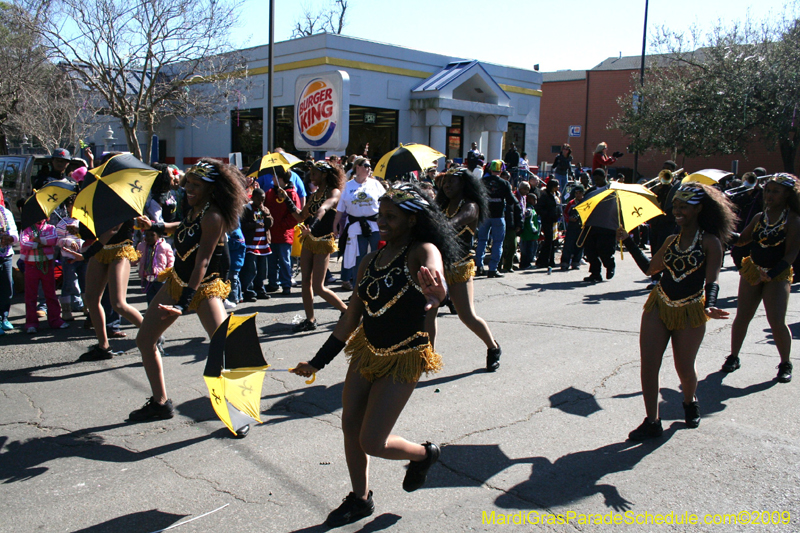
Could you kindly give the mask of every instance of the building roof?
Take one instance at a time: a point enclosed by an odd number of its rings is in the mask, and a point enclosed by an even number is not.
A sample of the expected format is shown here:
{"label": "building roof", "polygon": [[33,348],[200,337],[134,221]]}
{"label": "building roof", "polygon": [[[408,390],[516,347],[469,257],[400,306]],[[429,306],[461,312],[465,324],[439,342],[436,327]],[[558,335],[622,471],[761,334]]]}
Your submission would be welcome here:
{"label": "building roof", "polygon": [[475,61],[461,61],[459,62],[452,62],[414,88],[411,92],[437,91],[441,90],[463,73],[468,70],[479,62]]}
{"label": "building roof", "polygon": [[548,72],[542,73],[543,79],[543,83],[552,82],[558,82],[582,80],[586,78],[586,70],[562,70],[564,71]]}
{"label": "building roof", "polygon": [[[641,68],[641,54],[635,56],[611,57],[606,59],[591,69],[593,71],[624,70],[637,70]],[[667,67],[673,60],[675,55],[669,54],[650,54],[645,56],[645,68],[658,67]],[[693,52],[702,54],[701,50]]]}

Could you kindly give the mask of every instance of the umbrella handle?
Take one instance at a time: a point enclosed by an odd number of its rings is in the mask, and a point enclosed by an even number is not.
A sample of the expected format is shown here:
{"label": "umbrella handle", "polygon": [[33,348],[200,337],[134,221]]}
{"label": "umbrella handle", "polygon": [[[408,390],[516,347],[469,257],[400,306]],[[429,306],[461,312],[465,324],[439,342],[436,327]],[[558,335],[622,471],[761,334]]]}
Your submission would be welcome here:
{"label": "umbrella handle", "polygon": [[[314,383],[316,378],[316,373],[315,373],[313,374],[312,374],[311,378],[305,381],[306,384],[309,385]],[[289,368],[288,371],[290,371],[290,372],[294,370],[294,368]]]}
{"label": "umbrella handle", "polygon": [[[616,196],[618,212],[618,218],[620,225],[623,225],[623,222],[621,210],[621,201],[618,193]],[[620,260],[624,260],[623,246],[622,241],[619,241],[620,249]]]}

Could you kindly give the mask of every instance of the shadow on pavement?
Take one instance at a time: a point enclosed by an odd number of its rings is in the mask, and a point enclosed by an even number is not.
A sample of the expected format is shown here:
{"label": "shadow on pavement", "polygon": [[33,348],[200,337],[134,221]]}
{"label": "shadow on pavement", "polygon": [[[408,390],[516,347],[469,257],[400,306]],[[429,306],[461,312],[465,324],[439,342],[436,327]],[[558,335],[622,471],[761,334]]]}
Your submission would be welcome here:
{"label": "shadow on pavement", "polygon": [[488,372],[484,369],[476,369],[472,371],[448,376],[444,376],[436,378],[418,382],[417,388],[421,388],[441,385],[474,375],[482,375]]}
{"label": "shadow on pavement", "polygon": [[581,303],[588,304],[598,304],[604,301],[612,301],[625,300],[633,297],[645,295],[649,292],[643,286],[643,288],[624,291],[612,292],[606,292],[598,294],[588,294],[584,296],[584,301]]}
{"label": "shadow on pavement", "polygon": [[[389,513],[385,513],[376,517],[366,524],[360,529],[355,532],[358,533],[370,533],[384,530],[392,527],[402,518],[397,515]],[[331,528],[323,523],[305,528],[292,531],[291,533],[313,533],[330,531],[330,530],[339,528]]]}
{"label": "shadow on pavement", "polygon": [[600,406],[593,395],[570,386],[562,391],[552,395],[549,398],[552,408],[558,409],[565,413],[580,416],[587,417],[596,412],[603,410]]}
{"label": "shadow on pavement", "polygon": [[[0,383],[10,384],[11,383],[34,383],[55,381],[67,379],[78,378],[100,373],[112,371],[123,368],[130,368],[143,366],[141,362],[136,362],[121,366],[105,367],[89,367],[89,363],[64,362],[19,369],[4,370],[0,371]],[[50,376],[44,375],[34,375],[38,372],[61,368],[87,368],[87,370],[72,373],[65,375]]]}
{"label": "shadow on pavement", "polygon": [[662,438],[639,443],[628,441],[610,444],[599,448],[566,454],[552,462],[547,457],[535,457],[511,459],[496,445],[452,445],[443,447],[441,461],[449,472],[438,469],[432,470],[425,488],[479,486],[512,465],[531,464],[531,478],[513,487],[498,497],[494,502],[499,508],[510,509],[550,508],[567,505],[599,493],[604,495],[606,506],[620,512],[631,509],[633,504],[625,499],[614,485],[598,483],[602,478],[613,473],[631,470],[645,457],[666,443],[676,431],[676,423],[665,430]]}
{"label": "shadow on pavement", "polygon": [[549,290],[562,291],[575,289],[588,286],[588,284],[577,281],[564,281],[562,282],[536,283],[528,283],[526,287],[522,287],[517,290],[522,291],[540,291],[544,292]]}
{"label": "shadow on pavement", "polygon": [[[267,409],[262,411],[262,415],[269,418],[263,421],[263,425],[272,425],[287,421],[323,415],[332,413],[342,408],[342,394],[344,383],[343,381],[327,387],[323,385],[310,386],[292,391],[262,396],[262,400],[280,399]],[[299,384],[303,382],[298,378]]]}
{"label": "shadow on pavement", "polygon": [[49,468],[40,465],[63,458],[76,457],[94,461],[121,463],[135,462],[181,449],[206,440],[220,437],[229,431],[224,427],[214,433],[183,441],[167,444],[139,452],[132,451],[123,447],[106,443],[105,437],[99,433],[131,425],[126,423],[83,429],[57,436],[36,438],[23,441],[15,441],[7,442],[8,437],[0,436],[0,450],[5,450],[0,456],[0,478],[4,484],[27,480],[47,472]]}
{"label": "shadow on pavement", "polygon": [[176,523],[180,520],[189,515],[182,515],[167,513],[154,509],[150,510],[133,513],[115,518],[99,524],[75,531],[74,533],[116,533],[124,531],[139,531],[143,532],[154,531],[160,531]]}

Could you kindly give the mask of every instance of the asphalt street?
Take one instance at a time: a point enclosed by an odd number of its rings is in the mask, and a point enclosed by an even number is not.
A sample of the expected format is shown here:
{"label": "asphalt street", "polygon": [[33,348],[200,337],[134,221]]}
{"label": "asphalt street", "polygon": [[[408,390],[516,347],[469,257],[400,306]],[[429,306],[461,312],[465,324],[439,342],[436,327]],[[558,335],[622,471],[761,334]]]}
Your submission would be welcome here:
{"label": "asphalt street", "polygon": [[[718,371],[729,350],[731,321],[710,321],[697,361],[702,422],[698,430],[685,428],[678,380],[668,348],[661,373],[661,409],[665,430],[663,438],[640,444],[625,441],[644,416],[639,380],[638,329],[647,283],[627,254],[612,280],[589,286],[580,281],[588,272],[527,271],[475,282],[475,305],[504,349],[499,372],[485,373],[485,346],[452,314],[440,312],[437,350],[444,356],[444,370],[419,382],[394,431],[415,442],[433,441],[442,444],[441,462],[432,468],[426,487],[410,495],[401,489],[405,464],[376,458],[371,461],[371,486],[376,504],[375,515],[340,529],[345,532],[566,531],[800,531],[800,419],[792,409],[800,403],[800,376],[788,385],[775,382],[778,357],[762,307],[751,325],[742,354],[742,368],[729,376]],[[33,337],[18,330],[0,338],[0,531],[5,532],[293,532],[325,531],[324,518],[350,490],[341,437],[341,393],[347,364],[341,354],[311,385],[285,372],[268,372],[262,390],[262,421],[245,440],[235,440],[214,414],[202,376],[208,342],[196,316],[182,317],[167,333],[165,371],[169,393],[178,413],[173,420],[139,424],[126,424],[127,413],[143,404],[150,392],[134,341],[136,330],[127,326],[128,339],[112,341],[124,354],[106,362],[76,363],[95,338],[76,321],[69,330],[52,331],[44,327]],[[293,335],[290,323],[302,310],[298,289],[293,295],[239,306],[237,314],[256,312],[265,358],[278,371],[311,358],[330,332],[339,313],[317,299],[319,330]],[[738,273],[726,267],[721,276],[720,305],[735,314]],[[791,296],[787,321],[796,339],[800,334],[800,297]],[[25,307],[18,296],[12,309],[12,323],[22,325]],[[144,297],[132,280],[130,302],[144,310]]]}

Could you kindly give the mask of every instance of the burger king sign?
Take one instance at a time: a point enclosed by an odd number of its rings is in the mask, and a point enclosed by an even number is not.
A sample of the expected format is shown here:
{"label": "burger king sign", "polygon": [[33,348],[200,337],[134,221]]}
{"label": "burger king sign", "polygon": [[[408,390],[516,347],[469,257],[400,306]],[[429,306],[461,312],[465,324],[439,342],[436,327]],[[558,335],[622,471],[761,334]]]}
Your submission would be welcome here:
{"label": "burger king sign", "polygon": [[306,150],[331,151],[340,151],[345,149],[349,140],[349,75],[341,70],[322,74],[299,76],[296,82],[295,95],[294,142],[296,148]]}

